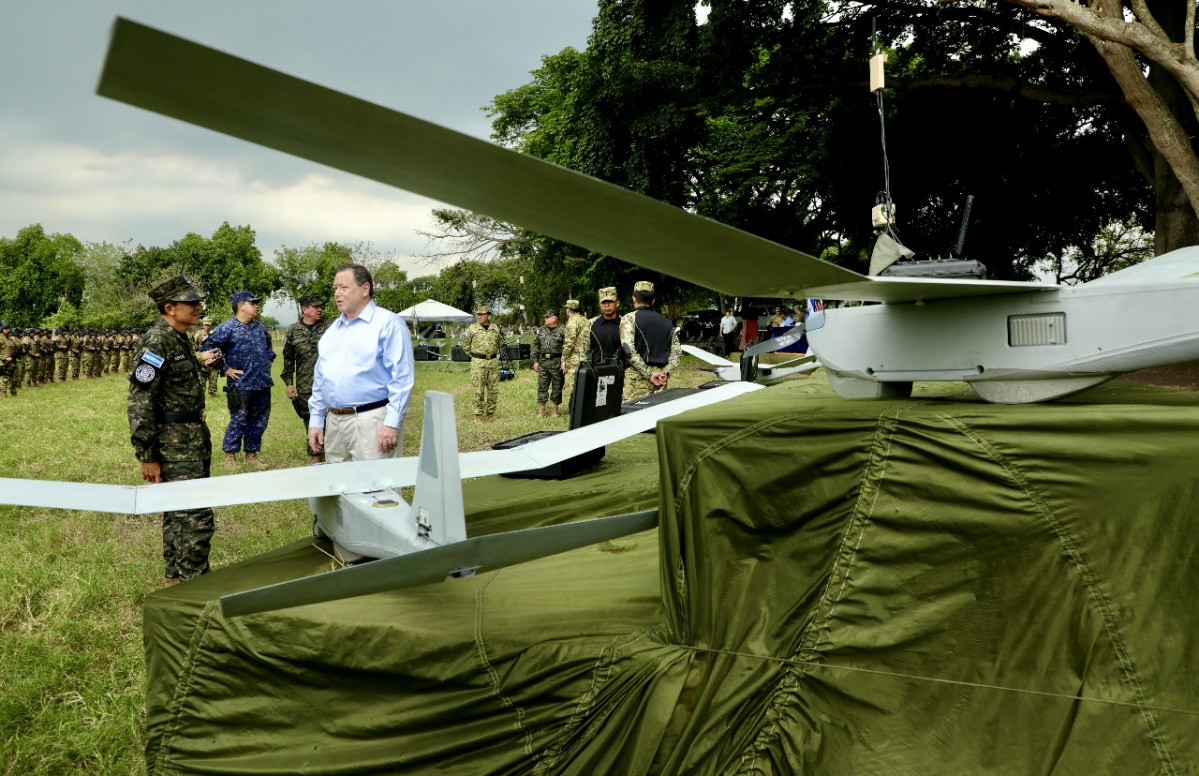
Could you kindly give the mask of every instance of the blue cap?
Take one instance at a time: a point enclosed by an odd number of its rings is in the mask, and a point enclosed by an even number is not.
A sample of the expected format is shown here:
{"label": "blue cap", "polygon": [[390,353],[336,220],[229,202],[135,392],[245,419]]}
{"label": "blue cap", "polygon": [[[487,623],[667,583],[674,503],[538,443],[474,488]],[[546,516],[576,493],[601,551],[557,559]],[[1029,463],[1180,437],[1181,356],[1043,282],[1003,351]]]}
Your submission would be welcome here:
{"label": "blue cap", "polygon": [[234,312],[236,312],[237,306],[242,302],[252,301],[257,302],[261,301],[259,297],[252,293],[247,291],[241,291],[233,294],[230,299]]}

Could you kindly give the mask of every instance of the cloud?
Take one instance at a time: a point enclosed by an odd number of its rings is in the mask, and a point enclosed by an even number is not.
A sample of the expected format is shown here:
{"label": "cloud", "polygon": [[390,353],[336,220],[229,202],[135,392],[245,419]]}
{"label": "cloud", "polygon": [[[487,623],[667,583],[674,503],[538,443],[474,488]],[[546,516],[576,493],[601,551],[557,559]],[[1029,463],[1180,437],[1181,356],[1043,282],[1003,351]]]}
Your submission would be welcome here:
{"label": "cloud", "polygon": [[108,153],[80,144],[38,143],[0,149],[0,233],[9,236],[30,223],[40,223],[50,232],[69,232],[84,241],[134,242],[149,245],[166,245],[190,232],[209,235],[224,221],[254,228],[265,257],[284,244],[297,248],[312,242],[370,242],[376,250],[403,255],[423,250],[423,240],[414,231],[429,228],[432,201],[336,171],[322,170],[303,162],[273,167],[269,175],[256,175],[242,159],[193,156],[176,153]]}

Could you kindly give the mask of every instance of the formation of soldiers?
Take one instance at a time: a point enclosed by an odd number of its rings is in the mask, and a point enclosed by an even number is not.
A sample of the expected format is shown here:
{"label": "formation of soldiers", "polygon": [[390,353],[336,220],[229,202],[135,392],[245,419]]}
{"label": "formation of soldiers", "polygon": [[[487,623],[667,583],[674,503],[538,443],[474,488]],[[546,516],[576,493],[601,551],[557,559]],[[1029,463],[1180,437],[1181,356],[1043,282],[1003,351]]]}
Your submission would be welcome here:
{"label": "formation of soldiers", "polygon": [[130,330],[16,328],[0,321],[0,398],[17,395],[19,388],[33,388],[52,383],[129,372],[132,355],[140,339],[140,331]]}

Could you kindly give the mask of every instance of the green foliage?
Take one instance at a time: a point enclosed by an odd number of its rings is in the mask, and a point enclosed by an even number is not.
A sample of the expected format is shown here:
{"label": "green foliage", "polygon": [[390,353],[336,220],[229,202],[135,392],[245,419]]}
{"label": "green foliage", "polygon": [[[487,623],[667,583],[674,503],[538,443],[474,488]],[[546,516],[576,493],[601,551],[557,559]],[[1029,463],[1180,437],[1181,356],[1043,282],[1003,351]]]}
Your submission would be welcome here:
{"label": "green foliage", "polygon": [[373,282],[372,289],[372,297],[378,305],[394,312],[398,312],[416,303],[414,290],[407,277],[407,273],[392,261],[379,261],[368,267],[371,272]]}
{"label": "green foliage", "polygon": [[226,221],[208,239],[191,232],[167,248],[141,246],[121,259],[118,276],[128,285],[146,291],[162,279],[181,271],[206,283],[209,295],[207,306],[208,314],[219,322],[233,315],[228,299],[236,291],[249,291],[266,299],[280,287],[280,273],[274,266],[263,261],[255,242],[255,232],[248,226],[232,227]]}
{"label": "green foliage", "polygon": [[336,268],[340,265],[359,262],[354,252],[356,247],[333,242],[327,242],[319,246],[315,243],[303,248],[284,247],[277,250],[275,257],[280,279],[279,296],[296,304],[298,313],[298,298],[310,293],[319,293],[332,308],[331,289]]}
{"label": "green foliage", "polygon": [[39,223],[21,229],[14,239],[0,238],[0,318],[17,327],[31,327],[57,312],[64,303],[77,307],[82,299],[85,281],[84,272],[74,259],[83,249],[79,241],[71,235],[47,234]]}

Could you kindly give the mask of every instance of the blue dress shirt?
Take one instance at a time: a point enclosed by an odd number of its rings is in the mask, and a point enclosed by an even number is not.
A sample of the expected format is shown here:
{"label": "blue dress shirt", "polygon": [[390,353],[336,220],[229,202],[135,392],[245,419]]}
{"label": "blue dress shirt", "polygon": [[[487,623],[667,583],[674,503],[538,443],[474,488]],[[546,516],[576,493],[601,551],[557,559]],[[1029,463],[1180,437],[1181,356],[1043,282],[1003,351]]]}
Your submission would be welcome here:
{"label": "blue dress shirt", "polygon": [[348,320],[343,313],[330,327],[318,342],[319,355],[314,372],[313,389],[309,403],[310,427],[323,427],[327,408],[345,408],[356,407],[386,399],[388,403],[384,425],[399,428],[410,401],[414,380],[414,366],[409,330],[404,320],[370,300],[359,316]]}

